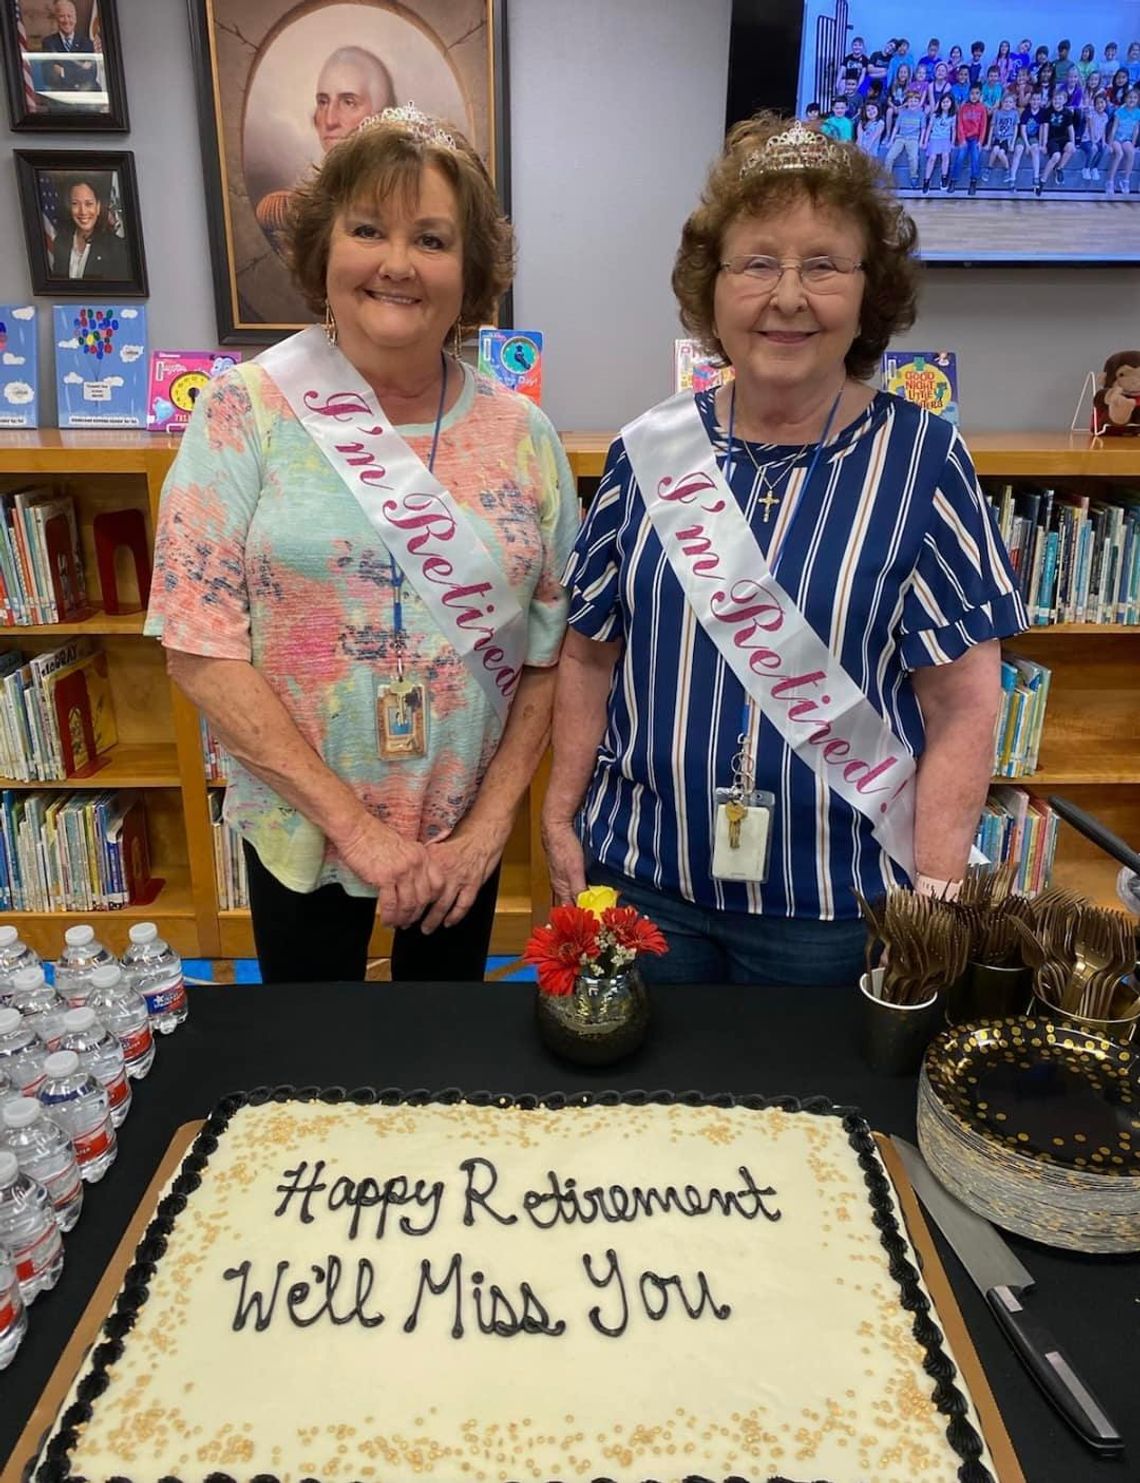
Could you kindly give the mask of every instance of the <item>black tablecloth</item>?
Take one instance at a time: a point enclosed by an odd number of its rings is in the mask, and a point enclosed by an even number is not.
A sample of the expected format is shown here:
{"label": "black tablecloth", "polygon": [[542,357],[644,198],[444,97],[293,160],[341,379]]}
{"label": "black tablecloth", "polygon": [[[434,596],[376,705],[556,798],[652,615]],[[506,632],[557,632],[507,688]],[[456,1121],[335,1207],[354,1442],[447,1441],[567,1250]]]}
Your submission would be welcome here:
{"label": "black tablecloth", "polygon": [[[711,987],[656,990],[651,1038],[636,1056],[618,1067],[592,1071],[566,1066],[544,1050],[535,1038],[531,985],[210,987],[191,990],[191,1020],[161,1042],[154,1070],[135,1090],[135,1105],[122,1131],[118,1161],[98,1185],[89,1188],[82,1219],[66,1240],[66,1266],[57,1288],[33,1304],[27,1338],[9,1369],[0,1374],[0,1459],[7,1457],[178,1124],[205,1115],[216,1099],[234,1089],[281,1083],[543,1093],[603,1088],[811,1095],[860,1106],[875,1128],[914,1137],[915,1081],[875,1078],[863,1068],[855,1048],[856,996],[852,993]],[[948,1250],[939,1243],[963,1311],[1029,1483],[1079,1483],[1140,1478],[1140,1257],[1097,1258],[1052,1251],[1012,1237],[1011,1243],[1038,1281],[1031,1301],[1124,1434],[1127,1450],[1123,1459],[1098,1460],[1060,1422],[1001,1337],[976,1290]]]}

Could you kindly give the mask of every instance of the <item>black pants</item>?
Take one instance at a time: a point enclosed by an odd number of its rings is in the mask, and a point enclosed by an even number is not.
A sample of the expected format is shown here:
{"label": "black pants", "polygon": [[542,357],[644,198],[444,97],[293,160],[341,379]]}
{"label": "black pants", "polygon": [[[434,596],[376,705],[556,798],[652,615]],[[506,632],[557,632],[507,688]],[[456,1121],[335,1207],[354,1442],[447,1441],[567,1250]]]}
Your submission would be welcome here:
{"label": "black pants", "polygon": [[[253,847],[243,841],[248,873],[251,914],[256,949],[263,983],[358,982],[365,980],[369,940],[376,918],[376,898],[351,896],[338,884],[325,885],[309,893],[296,892],[283,885],[263,866]],[[392,979],[405,982],[483,981],[493,923],[499,876],[499,866],[481,889],[470,911],[460,923],[425,936],[416,924],[395,931],[392,952]]]}

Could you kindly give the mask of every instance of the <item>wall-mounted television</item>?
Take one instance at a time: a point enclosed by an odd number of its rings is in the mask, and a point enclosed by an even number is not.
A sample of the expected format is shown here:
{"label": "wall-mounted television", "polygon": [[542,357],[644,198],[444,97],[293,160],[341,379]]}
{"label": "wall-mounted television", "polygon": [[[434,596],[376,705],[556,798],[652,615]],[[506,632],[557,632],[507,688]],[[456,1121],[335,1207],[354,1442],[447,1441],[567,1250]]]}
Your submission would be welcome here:
{"label": "wall-mounted television", "polygon": [[1131,0],[948,0],[733,0],[727,120],[729,126],[763,106],[818,120],[825,131],[873,154],[888,168],[919,229],[919,252],[927,262],[951,264],[1140,264],[1140,2]]}

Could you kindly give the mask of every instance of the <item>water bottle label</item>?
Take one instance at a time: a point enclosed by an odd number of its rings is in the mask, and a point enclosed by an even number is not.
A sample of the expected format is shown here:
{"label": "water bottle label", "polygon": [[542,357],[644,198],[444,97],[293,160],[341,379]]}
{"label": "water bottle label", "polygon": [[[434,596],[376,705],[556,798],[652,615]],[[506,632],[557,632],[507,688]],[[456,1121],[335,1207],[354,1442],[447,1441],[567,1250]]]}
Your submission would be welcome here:
{"label": "water bottle label", "polygon": [[21,1089],[21,1095],[30,1098],[36,1098],[40,1089],[44,1084],[46,1078],[42,1071],[39,1075],[32,1080],[24,1083]]}
{"label": "water bottle label", "polygon": [[125,1074],[121,1072],[113,1081],[105,1085],[110,1109],[116,1109],[124,1103],[130,1096],[129,1086]]}
{"label": "water bottle label", "polygon": [[181,975],[173,983],[145,992],[144,997],[148,1012],[153,1018],[170,1012],[180,1012],[186,1007],[186,997],[183,979]]}
{"label": "water bottle label", "polygon": [[126,1032],[118,1037],[126,1061],[133,1062],[141,1059],[148,1054],[153,1044],[153,1036],[148,1024],[144,1024],[140,1028]]}
{"label": "water bottle label", "polygon": [[73,1142],[78,1165],[82,1166],[103,1156],[111,1145],[110,1124],[105,1122],[88,1132],[75,1135]]}
{"label": "water bottle label", "polygon": [[32,1282],[55,1261],[59,1253],[61,1242],[59,1228],[52,1219],[35,1241],[15,1253],[15,1268],[18,1281],[25,1284]]}
{"label": "water bottle label", "polygon": [[17,1309],[13,1292],[10,1288],[8,1292],[0,1293],[0,1337],[4,1336],[15,1323],[17,1319]]}
{"label": "water bottle label", "polygon": [[53,1207],[58,1211],[64,1210],[74,1199],[81,1188],[82,1182],[78,1166],[69,1162],[68,1166],[58,1175],[43,1179],[43,1183],[49,1194]]}

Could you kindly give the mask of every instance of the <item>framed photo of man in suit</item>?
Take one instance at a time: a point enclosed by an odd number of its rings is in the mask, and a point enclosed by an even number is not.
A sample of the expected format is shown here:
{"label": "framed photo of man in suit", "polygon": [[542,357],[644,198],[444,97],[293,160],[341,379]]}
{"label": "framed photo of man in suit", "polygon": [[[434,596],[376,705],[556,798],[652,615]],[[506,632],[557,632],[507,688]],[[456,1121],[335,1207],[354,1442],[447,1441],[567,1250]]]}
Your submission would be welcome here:
{"label": "framed photo of man in suit", "polygon": [[148,289],[133,154],[126,152],[16,150],[14,154],[34,294],[55,297],[144,297]]}
{"label": "framed photo of man in suit", "polygon": [[222,343],[269,343],[312,323],[314,318],[292,283],[285,257],[285,228],[293,191],[334,145],[367,118],[389,106],[410,103],[460,129],[483,156],[507,211],[509,206],[505,48],[505,0],[190,0],[219,338]]}
{"label": "framed photo of man in suit", "polygon": [[12,126],[15,130],[127,132],[129,124],[114,0],[0,0],[0,33]]}

